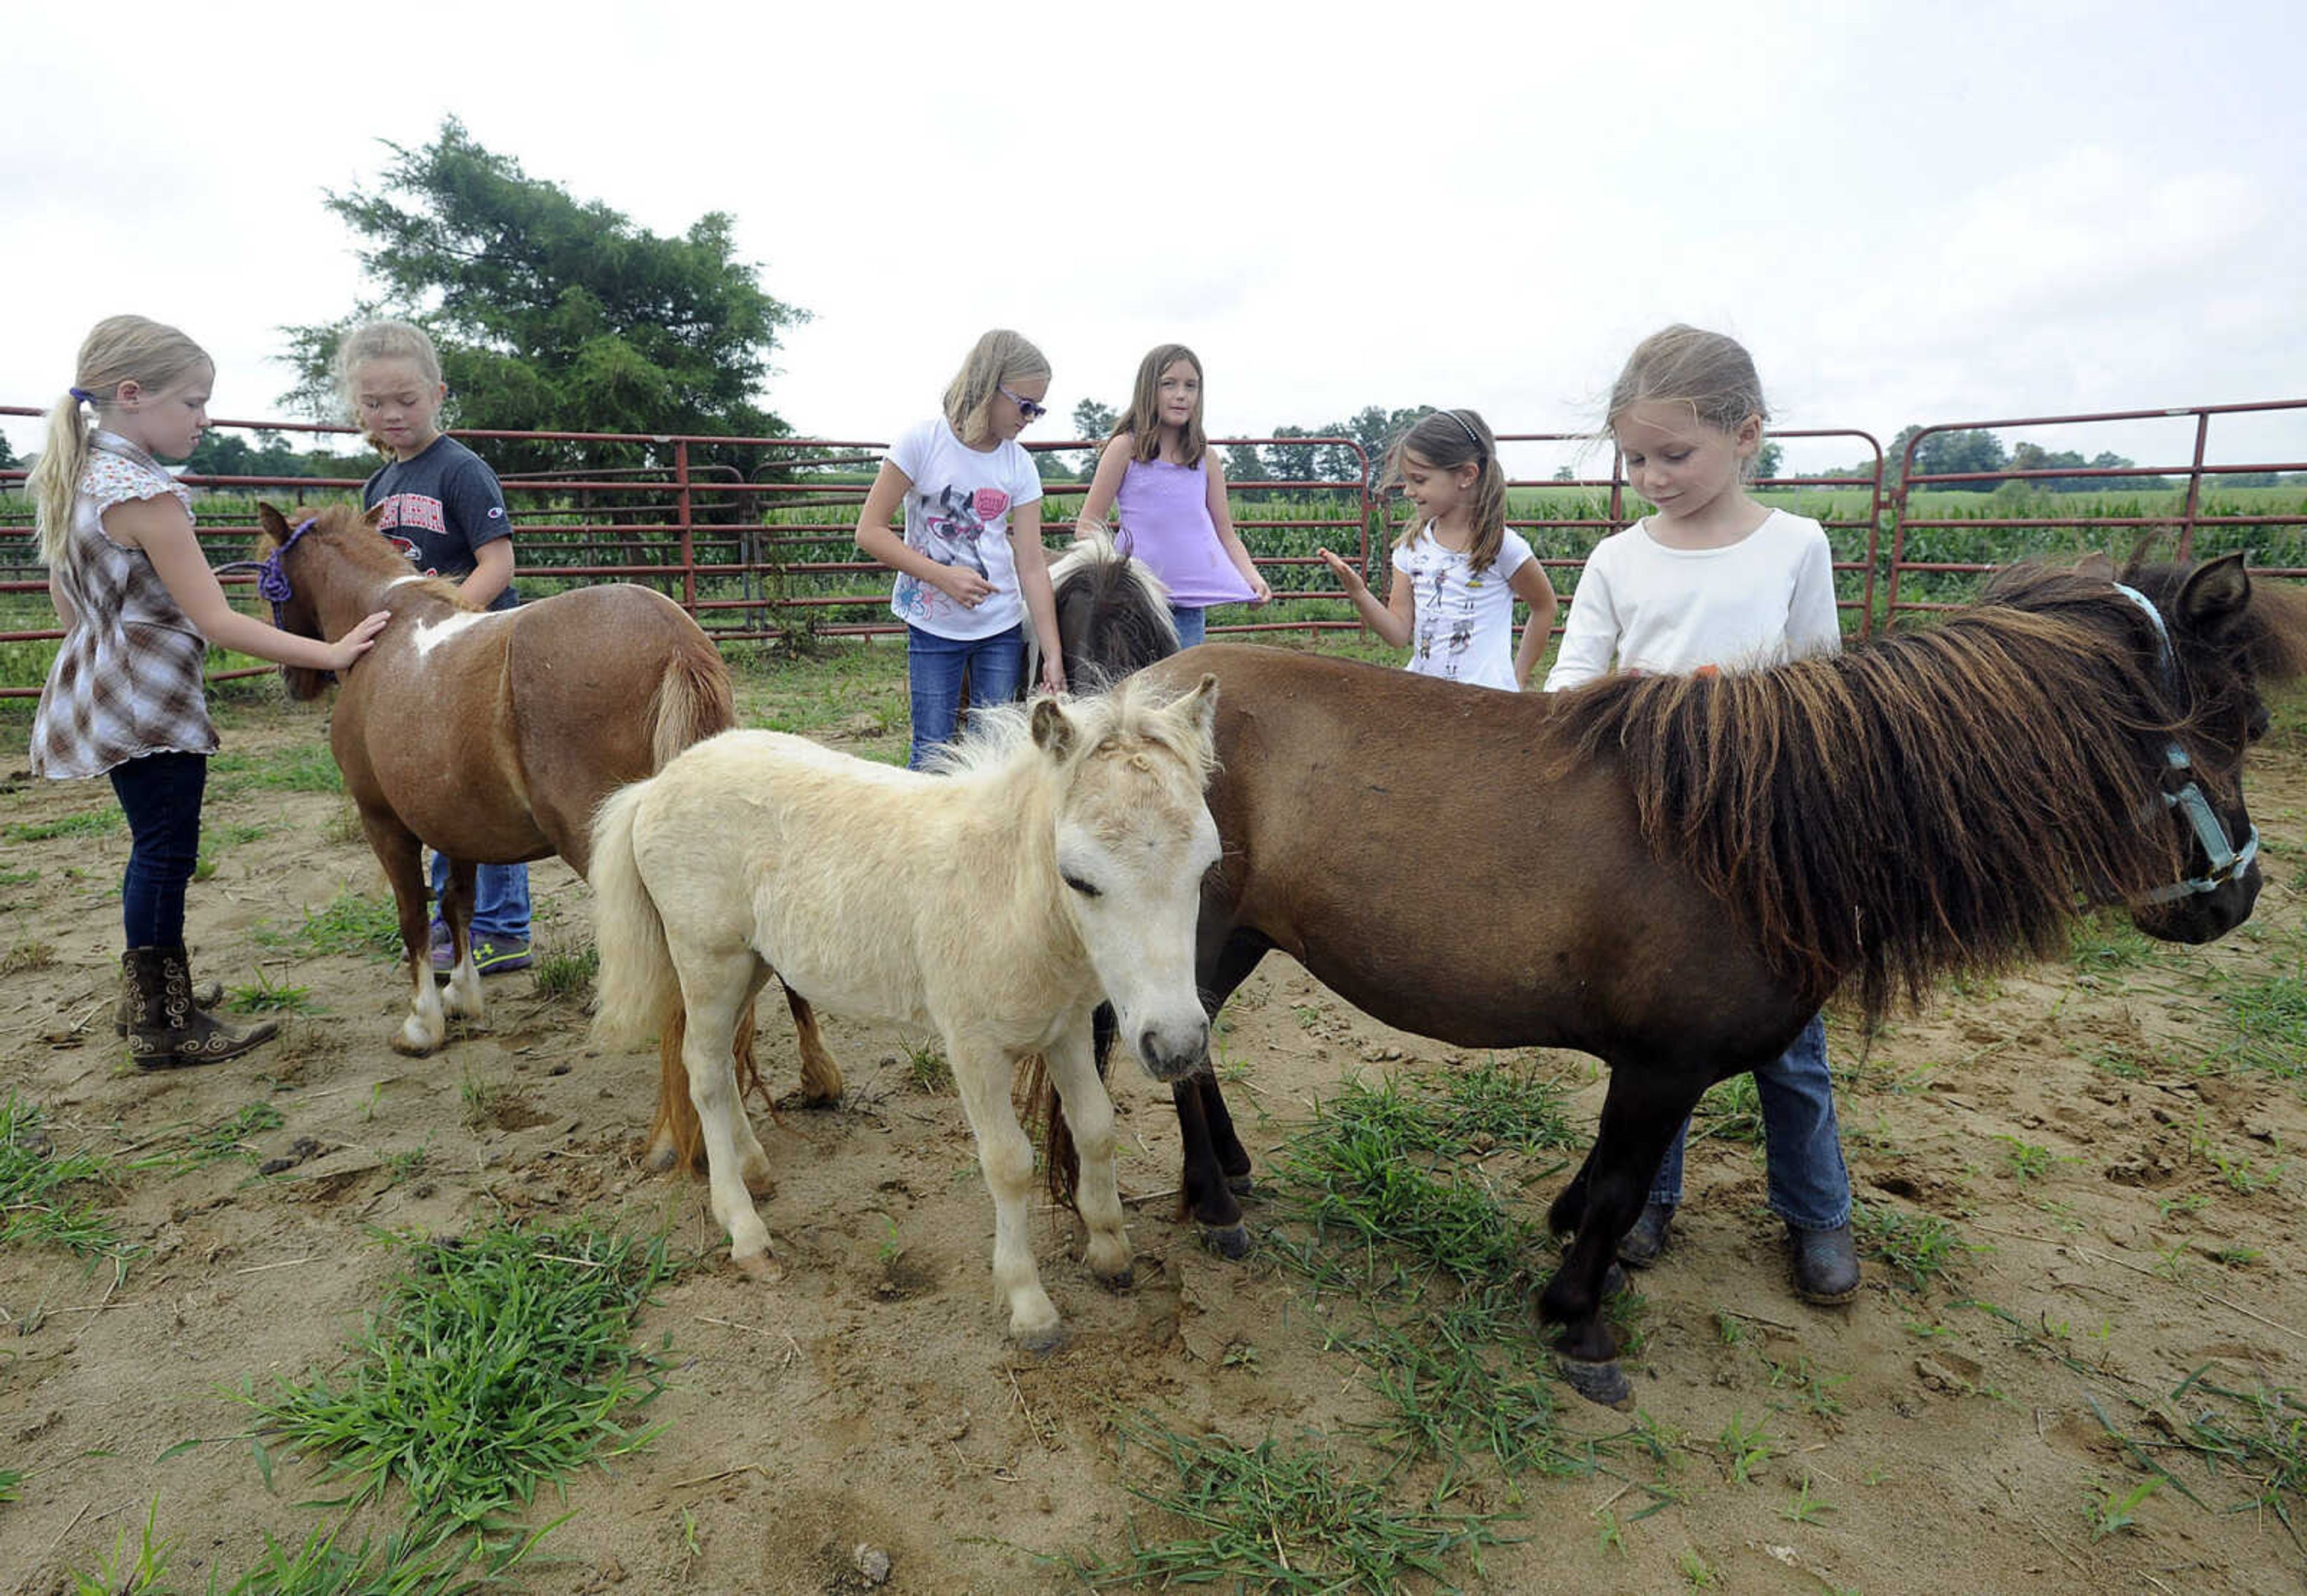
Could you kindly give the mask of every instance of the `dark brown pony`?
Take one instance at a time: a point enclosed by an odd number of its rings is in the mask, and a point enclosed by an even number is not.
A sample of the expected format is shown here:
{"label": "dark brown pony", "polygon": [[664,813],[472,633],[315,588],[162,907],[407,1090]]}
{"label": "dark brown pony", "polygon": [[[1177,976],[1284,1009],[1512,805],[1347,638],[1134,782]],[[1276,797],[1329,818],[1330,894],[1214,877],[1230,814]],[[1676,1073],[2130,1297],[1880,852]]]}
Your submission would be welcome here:
{"label": "dark brown pony", "polygon": [[[1590,1051],[1612,1068],[1596,1143],[1548,1217],[1575,1239],[1539,1301],[1580,1390],[1606,1402],[1630,1396],[1599,1310],[1606,1274],[1672,1135],[1710,1085],[1775,1059],[1828,997],[1842,991],[1872,1014],[1954,972],[1985,972],[2060,950],[2082,899],[2126,904],[2140,931],[2171,941],[2210,940],[2249,916],[2260,880],[2240,779],[2243,750],[2268,724],[2256,682],[2297,676],[2307,661],[2307,607],[2299,590],[2251,582],[2233,555],[2198,568],[2134,568],[2121,590],[2103,559],[2070,571],[2022,566],[1941,625],[1768,671],[1720,676],[1614,678],[1559,696],[1494,692],[1335,659],[1243,646],[1204,645],[1148,669],[1173,688],[1211,672],[1219,678],[1218,772],[1208,796],[1226,852],[1205,886],[1197,975],[1212,1014],[1274,948],[1383,1023],[1467,1047],[1558,1046]],[[1204,1072],[1173,1083],[1185,1151],[1184,1200],[1219,1249],[1236,1256],[1248,1244],[1233,1188],[1250,1171],[1214,1078]]]}
{"label": "dark brown pony", "polygon": [[[428,845],[451,861],[442,913],[453,936],[459,965],[446,989],[446,1012],[478,1018],[483,1006],[468,945],[475,865],[560,856],[586,874],[595,809],[614,787],[649,776],[689,744],[735,725],[730,679],[711,642],[679,607],[654,590],[625,583],[583,588],[498,613],[475,611],[448,581],[420,576],[357,508],[341,503],[309,512],[296,529],[270,505],[261,505],[260,587],[284,629],[309,637],[334,637],[379,608],[394,614],[372,650],[346,674],[331,715],[331,750],[395,896],[412,989],[411,1014],[391,1040],[397,1051],[422,1056],[444,1040],[443,1002],[429,965],[427,895],[420,848]],[[805,1097],[829,1100],[840,1093],[840,1074],[823,1048],[806,1003],[788,993],[802,1043]],[[696,1154],[661,1117],[651,1136],[651,1163],[660,1169]],[[665,1016],[663,1047],[670,1078],[682,1079],[680,1013]],[[324,688],[326,674],[286,667],[291,695],[310,699]],[[740,1036],[741,1068],[750,1073],[750,1032]]]}

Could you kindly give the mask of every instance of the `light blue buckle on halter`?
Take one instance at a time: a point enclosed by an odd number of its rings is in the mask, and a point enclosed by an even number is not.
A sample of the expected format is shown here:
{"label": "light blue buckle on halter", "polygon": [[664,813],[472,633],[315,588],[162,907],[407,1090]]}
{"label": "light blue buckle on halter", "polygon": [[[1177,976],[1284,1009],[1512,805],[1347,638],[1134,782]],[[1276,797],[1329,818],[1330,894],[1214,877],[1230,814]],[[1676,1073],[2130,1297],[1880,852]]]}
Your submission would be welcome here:
{"label": "light blue buckle on halter", "polygon": [[[2169,770],[2191,773],[2179,790],[2162,793],[2165,808],[2180,810],[2191,826],[2206,856],[2208,871],[2138,896],[2140,902],[2165,903],[2214,890],[2246,872],[2255,859],[2261,841],[2255,823],[2251,824],[2247,842],[2237,851],[2192,775],[2192,760],[2174,737],[2166,743],[2165,757]],[[2176,685],[2176,669],[2165,621],[2150,600],[2138,590],[2117,582],[2114,589],[2140,607],[2154,625],[2158,645],[2158,667],[2166,689]]]}

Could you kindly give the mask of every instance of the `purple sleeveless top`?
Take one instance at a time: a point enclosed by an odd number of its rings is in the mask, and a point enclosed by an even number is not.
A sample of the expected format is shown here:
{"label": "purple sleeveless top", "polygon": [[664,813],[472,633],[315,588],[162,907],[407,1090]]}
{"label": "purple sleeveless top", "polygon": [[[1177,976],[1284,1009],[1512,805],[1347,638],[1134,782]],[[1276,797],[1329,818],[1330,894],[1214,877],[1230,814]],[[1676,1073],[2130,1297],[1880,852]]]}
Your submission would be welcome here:
{"label": "purple sleeveless top", "polygon": [[1145,562],[1169,588],[1172,605],[1179,608],[1201,608],[1218,604],[1248,601],[1253,595],[1220,543],[1208,510],[1207,454],[1203,464],[1188,467],[1161,461],[1130,461],[1116,499],[1119,524],[1117,534],[1130,553]]}

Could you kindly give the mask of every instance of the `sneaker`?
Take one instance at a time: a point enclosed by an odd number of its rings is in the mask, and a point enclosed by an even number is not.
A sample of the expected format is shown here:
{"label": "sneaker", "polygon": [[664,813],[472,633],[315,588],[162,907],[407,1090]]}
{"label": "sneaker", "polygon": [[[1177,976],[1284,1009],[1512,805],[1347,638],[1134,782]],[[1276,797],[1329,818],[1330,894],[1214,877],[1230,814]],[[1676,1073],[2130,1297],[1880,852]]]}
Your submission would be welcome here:
{"label": "sneaker", "polygon": [[430,924],[429,958],[432,969],[437,973],[445,973],[453,969],[455,963],[452,937],[444,922],[435,919]]}
{"label": "sneaker", "polygon": [[473,955],[478,973],[484,976],[506,974],[530,967],[533,962],[530,944],[525,940],[511,938],[485,939],[476,940],[473,947]]}

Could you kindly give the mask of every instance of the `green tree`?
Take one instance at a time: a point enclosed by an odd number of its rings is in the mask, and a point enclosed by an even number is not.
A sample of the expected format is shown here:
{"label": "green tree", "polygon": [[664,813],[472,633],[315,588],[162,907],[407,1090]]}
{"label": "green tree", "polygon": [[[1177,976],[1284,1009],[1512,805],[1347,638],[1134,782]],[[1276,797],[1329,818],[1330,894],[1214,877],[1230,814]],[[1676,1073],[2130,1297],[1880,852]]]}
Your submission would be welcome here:
{"label": "green tree", "polygon": [[[388,143],[394,158],[376,190],[329,194],[326,206],[368,242],[359,257],[380,293],[343,322],[287,329],[299,380],[286,399],[313,414],[340,416],[330,370],[339,340],[351,327],[379,313],[402,314],[425,325],[436,339],[451,395],[450,424],[516,429],[782,436],[790,428],[758,404],[779,330],[805,317],[759,287],[757,266],[733,257],[732,217],[711,211],[677,237],[649,233],[603,202],[578,201],[558,184],[527,176],[517,162],[485,150],[451,116],[433,142],[416,150]],[[492,460],[510,470],[666,463],[669,450],[569,442],[493,447]],[[759,457],[732,450],[728,462],[749,469]]]}
{"label": "green tree", "polygon": [[[1093,399],[1084,399],[1075,406],[1071,416],[1076,437],[1093,440],[1103,440],[1108,438],[1119,416],[1113,408]],[[1079,480],[1086,482],[1093,476],[1100,452],[1093,450],[1080,452],[1077,462]]]}
{"label": "green tree", "polygon": [[1766,439],[1761,445],[1754,460],[1754,476],[1758,478],[1767,479],[1779,476],[1783,458],[1782,449],[1777,442]]}
{"label": "green tree", "polygon": [[11,470],[21,468],[9,444],[4,433],[0,433],[0,470]]}

